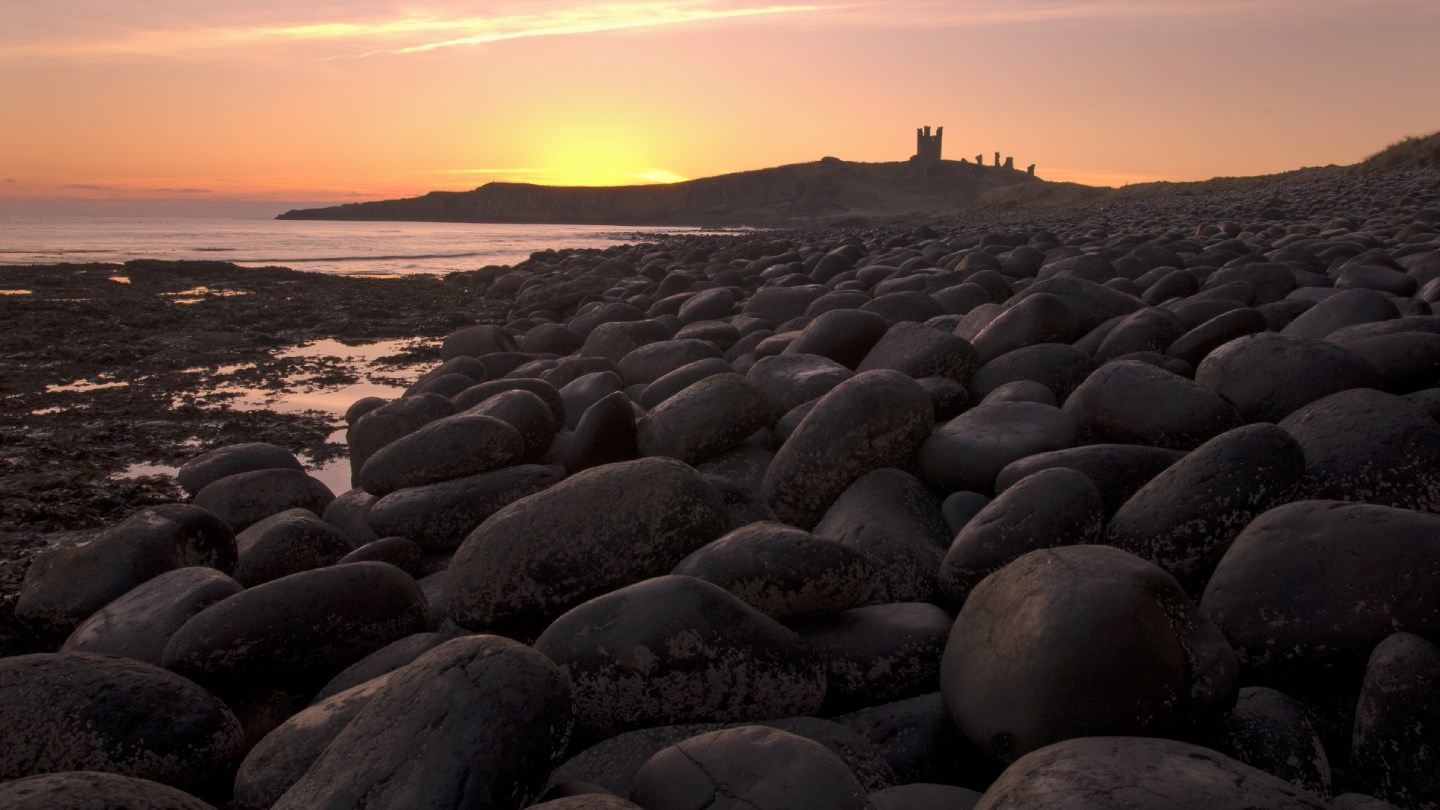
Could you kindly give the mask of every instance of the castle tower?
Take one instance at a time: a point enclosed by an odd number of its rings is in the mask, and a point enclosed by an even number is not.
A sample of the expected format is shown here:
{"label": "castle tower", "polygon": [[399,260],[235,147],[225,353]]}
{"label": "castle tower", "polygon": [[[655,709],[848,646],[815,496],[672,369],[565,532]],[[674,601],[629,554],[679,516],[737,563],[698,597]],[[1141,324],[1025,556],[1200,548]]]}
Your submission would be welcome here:
{"label": "castle tower", "polygon": [[931,127],[927,126],[922,128],[917,128],[917,146],[914,159],[923,163],[938,163],[941,159],[943,127],[936,128],[935,133],[931,135]]}

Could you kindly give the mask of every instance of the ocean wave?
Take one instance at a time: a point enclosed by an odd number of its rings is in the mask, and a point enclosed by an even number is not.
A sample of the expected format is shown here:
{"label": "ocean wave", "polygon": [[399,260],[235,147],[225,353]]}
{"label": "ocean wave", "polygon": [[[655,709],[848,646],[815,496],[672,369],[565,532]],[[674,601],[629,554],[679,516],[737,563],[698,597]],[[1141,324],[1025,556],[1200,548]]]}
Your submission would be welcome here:
{"label": "ocean wave", "polygon": [[439,253],[347,256],[315,257],[247,259],[234,258],[229,260],[236,263],[270,263],[281,264],[315,262],[349,262],[417,260],[478,257],[495,254],[491,251],[473,251],[449,253]]}

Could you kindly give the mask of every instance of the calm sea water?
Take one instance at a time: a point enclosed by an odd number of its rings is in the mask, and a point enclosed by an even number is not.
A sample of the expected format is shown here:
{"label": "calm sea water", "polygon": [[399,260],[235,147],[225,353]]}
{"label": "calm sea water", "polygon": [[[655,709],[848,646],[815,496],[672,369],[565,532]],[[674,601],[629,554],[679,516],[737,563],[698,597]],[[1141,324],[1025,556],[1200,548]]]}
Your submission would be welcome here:
{"label": "calm sea water", "polygon": [[511,225],[439,223],[286,221],[266,219],[204,219],[125,217],[0,217],[0,265],[69,263],[122,262],[139,258],[173,260],[220,260],[248,266],[278,265],[309,271],[339,274],[382,274],[443,273],[522,261],[537,251],[554,248],[598,248],[643,241],[665,233],[701,233],[697,229],[578,225]]}

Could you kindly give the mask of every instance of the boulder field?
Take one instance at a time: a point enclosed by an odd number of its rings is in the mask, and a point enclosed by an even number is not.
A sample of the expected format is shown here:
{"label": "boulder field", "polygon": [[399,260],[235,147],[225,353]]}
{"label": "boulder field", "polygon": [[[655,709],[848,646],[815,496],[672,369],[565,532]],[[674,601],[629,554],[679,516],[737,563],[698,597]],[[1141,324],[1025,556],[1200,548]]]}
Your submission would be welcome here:
{"label": "boulder field", "polygon": [[14,807],[671,808],[1440,808],[1440,314],[1440,172],[1321,173],[1098,207],[733,236],[681,236],[600,251],[545,251],[518,265],[459,275],[512,305],[508,321],[463,327],[444,341],[441,361],[395,400],[361,399],[347,414],[353,490],[332,493],[282,447],[226,445],[195,458],[177,476],[190,500],[142,510],[88,542],[36,560],[15,609],[56,651],[0,658],[0,803]]}

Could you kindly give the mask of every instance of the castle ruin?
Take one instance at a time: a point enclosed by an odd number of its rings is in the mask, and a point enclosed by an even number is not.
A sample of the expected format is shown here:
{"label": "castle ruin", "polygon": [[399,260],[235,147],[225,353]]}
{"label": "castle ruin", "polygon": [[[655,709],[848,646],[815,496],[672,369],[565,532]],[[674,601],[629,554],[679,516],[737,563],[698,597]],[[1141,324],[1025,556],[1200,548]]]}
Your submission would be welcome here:
{"label": "castle ruin", "polygon": [[914,159],[922,163],[937,163],[941,161],[943,127],[936,128],[935,133],[931,135],[931,127],[917,128],[917,145]]}
{"label": "castle ruin", "polygon": [[[933,168],[927,169],[927,173],[932,175],[939,170],[939,165],[942,160],[941,156],[943,127],[936,127],[933,134],[930,126],[917,128],[916,154],[911,157],[911,161]],[[1002,161],[1002,152],[995,151],[993,167],[1017,171],[1013,156],[1004,156]],[[985,157],[982,153],[975,156],[975,165],[985,166]],[[1030,164],[1025,172],[1033,176],[1035,172],[1035,164]],[[962,162],[968,162],[962,158]]]}

